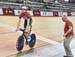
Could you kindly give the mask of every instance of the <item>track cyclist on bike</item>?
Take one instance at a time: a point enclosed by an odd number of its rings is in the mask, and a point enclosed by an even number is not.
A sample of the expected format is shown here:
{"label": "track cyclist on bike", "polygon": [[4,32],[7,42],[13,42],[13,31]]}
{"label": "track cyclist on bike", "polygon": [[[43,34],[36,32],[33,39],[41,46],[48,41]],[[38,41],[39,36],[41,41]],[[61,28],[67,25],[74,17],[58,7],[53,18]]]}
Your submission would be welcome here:
{"label": "track cyclist on bike", "polygon": [[[24,6],[23,8],[22,6],[22,11],[19,16],[19,20],[16,31],[20,30],[19,29],[20,24],[21,22],[21,18],[25,19],[24,20],[24,29],[26,32],[27,28],[27,23],[29,27],[31,28],[32,27],[32,18],[29,12],[28,11],[28,7]],[[26,40],[26,45],[28,43]],[[30,28],[30,31],[32,30]],[[26,38],[28,38],[27,36]],[[30,24],[28,24],[28,23],[29,23]],[[30,33],[30,32],[29,32],[29,33]]]}

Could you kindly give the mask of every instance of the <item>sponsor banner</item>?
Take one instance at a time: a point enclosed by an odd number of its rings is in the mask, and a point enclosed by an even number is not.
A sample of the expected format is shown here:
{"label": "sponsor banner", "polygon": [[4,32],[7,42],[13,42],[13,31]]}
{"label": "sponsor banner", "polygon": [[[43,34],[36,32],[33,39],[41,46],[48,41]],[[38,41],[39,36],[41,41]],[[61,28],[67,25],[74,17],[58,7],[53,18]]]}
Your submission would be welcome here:
{"label": "sponsor banner", "polygon": [[63,12],[58,12],[58,14],[59,16],[63,16]]}
{"label": "sponsor banner", "polygon": [[33,12],[33,16],[41,16],[41,14],[39,10],[34,10]]}
{"label": "sponsor banner", "polygon": [[71,16],[71,12],[58,12],[58,15],[61,16],[66,15],[67,16]]}
{"label": "sponsor banner", "polygon": [[41,11],[41,16],[53,16],[53,12],[47,12]]}
{"label": "sponsor banner", "polygon": [[75,16],[75,12],[71,12],[71,15],[74,16]]}
{"label": "sponsor banner", "polygon": [[23,11],[19,10],[14,10],[14,14],[17,15],[18,15]]}
{"label": "sponsor banner", "polygon": [[46,12],[46,16],[49,16],[49,14],[50,13]]}
{"label": "sponsor banner", "polygon": [[[69,16],[75,16],[75,12],[47,12],[36,10],[38,11],[35,10],[33,11],[28,11],[31,15],[32,16],[60,16],[64,15]],[[0,14],[3,15],[18,15],[23,11],[21,10],[16,10],[9,8],[0,8]]]}
{"label": "sponsor banner", "polygon": [[71,16],[71,12],[67,12],[67,16]]}
{"label": "sponsor banner", "polygon": [[3,15],[14,15],[14,9],[8,8],[4,8],[2,9],[3,11]]}
{"label": "sponsor banner", "polygon": [[47,16],[50,16],[49,13],[50,12],[47,12]]}
{"label": "sponsor banner", "polygon": [[53,16],[53,12],[48,12],[48,14],[49,16]]}
{"label": "sponsor banner", "polygon": [[[22,11],[23,10],[14,10],[15,15],[19,15]],[[33,16],[33,12],[31,11],[27,11],[29,12],[31,16]]]}
{"label": "sponsor banner", "polygon": [[33,11],[27,11],[29,12],[32,17],[33,15]]}
{"label": "sponsor banner", "polygon": [[3,15],[3,12],[1,8],[0,10],[0,14]]}
{"label": "sponsor banner", "polygon": [[[44,16],[51,16],[51,12],[46,12],[46,15]],[[53,15],[52,14],[52,16],[53,16]]]}
{"label": "sponsor banner", "polygon": [[62,12],[64,13],[62,14],[67,16],[67,12]]}
{"label": "sponsor banner", "polygon": [[46,16],[46,12],[41,11],[41,16]]}
{"label": "sponsor banner", "polygon": [[53,16],[59,16],[58,13],[59,12],[53,12]]}

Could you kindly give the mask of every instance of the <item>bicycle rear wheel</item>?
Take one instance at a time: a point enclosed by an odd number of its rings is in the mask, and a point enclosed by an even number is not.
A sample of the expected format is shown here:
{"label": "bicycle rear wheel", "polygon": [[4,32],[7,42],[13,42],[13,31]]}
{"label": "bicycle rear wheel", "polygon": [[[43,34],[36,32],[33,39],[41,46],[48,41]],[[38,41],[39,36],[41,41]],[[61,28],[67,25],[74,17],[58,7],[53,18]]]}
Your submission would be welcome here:
{"label": "bicycle rear wheel", "polygon": [[36,42],[36,35],[34,34],[32,34],[30,35],[31,39],[29,42],[29,47],[32,48],[33,48]]}

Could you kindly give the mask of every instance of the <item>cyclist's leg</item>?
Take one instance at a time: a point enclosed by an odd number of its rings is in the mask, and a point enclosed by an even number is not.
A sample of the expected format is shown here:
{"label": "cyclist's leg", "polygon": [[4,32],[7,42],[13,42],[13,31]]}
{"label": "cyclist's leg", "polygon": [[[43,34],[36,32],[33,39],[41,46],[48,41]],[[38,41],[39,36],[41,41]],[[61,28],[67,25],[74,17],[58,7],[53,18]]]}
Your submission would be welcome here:
{"label": "cyclist's leg", "polygon": [[[27,20],[25,20],[24,23],[24,28],[26,31],[27,24]],[[25,34],[26,42],[26,46],[28,44],[27,37]]]}
{"label": "cyclist's leg", "polygon": [[29,24],[30,28],[30,32],[31,32],[32,26],[32,18],[30,16]]}
{"label": "cyclist's leg", "polygon": [[24,28],[26,31],[27,24],[27,20],[25,20],[24,23]]}

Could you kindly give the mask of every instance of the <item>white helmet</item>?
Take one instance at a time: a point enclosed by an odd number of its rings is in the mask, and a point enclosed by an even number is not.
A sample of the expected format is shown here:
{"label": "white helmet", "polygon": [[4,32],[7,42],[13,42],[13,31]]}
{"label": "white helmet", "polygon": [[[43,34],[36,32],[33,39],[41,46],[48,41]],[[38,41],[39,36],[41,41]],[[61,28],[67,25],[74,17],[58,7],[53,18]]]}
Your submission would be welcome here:
{"label": "white helmet", "polygon": [[21,8],[27,10],[28,8],[29,7],[24,6]]}

